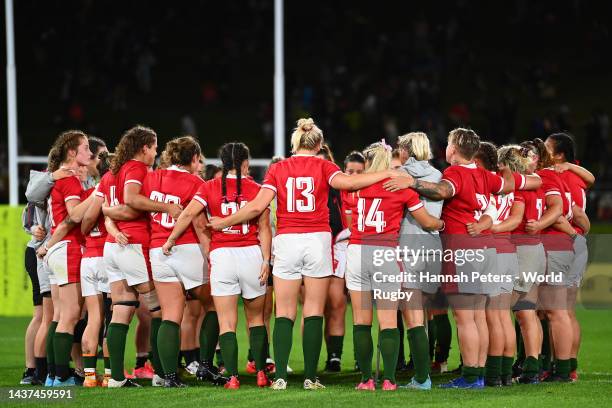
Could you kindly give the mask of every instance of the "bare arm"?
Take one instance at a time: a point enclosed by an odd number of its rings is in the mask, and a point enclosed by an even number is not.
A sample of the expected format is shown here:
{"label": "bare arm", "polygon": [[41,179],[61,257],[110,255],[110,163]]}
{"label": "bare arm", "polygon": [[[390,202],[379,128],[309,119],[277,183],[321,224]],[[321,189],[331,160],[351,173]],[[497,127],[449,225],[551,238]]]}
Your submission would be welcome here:
{"label": "bare arm", "polygon": [[258,226],[260,245],[263,261],[259,279],[261,285],[265,285],[267,281],[270,271],[271,250],[272,232],[269,218],[270,212],[267,208],[260,216],[258,222]]}
{"label": "bare arm", "polygon": [[87,235],[95,225],[99,217],[104,199],[98,196],[94,196],[91,205],[87,209],[85,213],[81,222],[81,232],[85,235]]}
{"label": "bare arm", "polygon": [[195,218],[201,213],[204,208],[203,204],[196,200],[194,198],[180,215],[176,221],[173,229],[165,244],[162,246],[163,251],[167,256],[177,240],[187,229],[193,223]]}
{"label": "bare arm", "polygon": [[532,234],[544,229],[555,223],[558,218],[562,216],[563,208],[563,202],[560,195],[548,195],[546,198],[546,208],[540,220],[528,220],[525,227],[526,233]]}
{"label": "bare arm", "polygon": [[66,202],[66,208],[71,221],[76,224],[80,223],[87,210],[89,206],[93,200],[94,194],[90,194],[90,195],[87,199],[83,201],[75,200],[70,200]]}
{"label": "bare arm", "polygon": [[141,213],[137,211],[126,205],[122,205],[108,206],[106,205],[102,207],[102,211],[105,216],[107,216],[116,221],[129,221],[140,217]]}
{"label": "bare arm", "polygon": [[203,256],[207,259],[209,258],[211,236],[210,232],[206,227],[208,220],[206,215],[203,211],[193,219],[192,224],[194,228],[195,232],[200,244],[200,248]]}
{"label": "bare arm", "polygon": [[595,176],[589,171],[583,167],[569,162],[557,164],[556,163],[555,168],[556,172],[570,171],[575,174],[582,179],[589,188],[595,183]]}
{"label": "bare arm", "polygon": [[403,172],[389,170],[383,171],[372,173],[355,174],[350,176],[343,173],[339,173],[332,178],[330,185],[332,187],[339,190],[358,190],[369,186],[390,177],[401,175]]}
{"label": "bare arm", "polygon": [[426,207],[421,207],[416,210],[410,212],[419,225],[425,230],[430,231],[438,231],[443,229],[444,225],[443,221],[429,214],[425,208]]}
{"label": "bare arm", "polygon": [[498,224],[494,224],[491,228],[491,232],[495,233],[510,232],[517,228],[520,224],[523,218],[525,206],[523,202],[518,201],[514,201],[514,202],[510,210],[510,213],[507,219]]}
{"label": "bare arm", "polygon": [[533,174],[531,175],[524,175],[526,181],[525,182],[525,186],[524,184],[523,190],[534,191],[532,190],[537,190],[542,184],[542,179],[537,174]]}
{"label": "bare arm", "polygon": [[467,223],[467,231],[470,236],[479,236],[482,232],[491,228],[493,224],[493,220],[491,216],[487,214],[483,214],[477,222],[473,223]]}
{"label": "bare arm", "polygon": [[583,230],[585,234],[588,234],[591,225],[588,217],[582,208],[578,206],[574,205],[572,208],[573,216],[573,220],[575,224]]}
{"label": "bare arm", "polygon": [[119,230],[113,220],[109,217],[105,217],[105,226],[107,230],[108,234],[110,234],[115,240],[115,241],[121,245],[125,245],[128,244],[130,235]]}
{"label": "bare arm", "polygon": [[77,224],[71,221],[70,217],[66,217],[57,227],[49,240],[39,247],[37,251],[37,255],[41,258],[45,256],[49,248],[61,241]]}
{"label": "bare arm", "polygon": [[554,229],[565,233],[571,236],[571,237],[575,237],[577,235],[576,231],[565,217],[566,216],[560,216],[557,220],[553,225]]}
{"label": "bare arm", "polygon": [[217,231],[227,227],[243,223],[252,219],[260,214],[269,206],[270,202],[274,199],[275,193],[271,190],[267,188],[261,188],[256,197],[235,213],[225,218],[215,218],[211,220],[209,226]]}
{"label": "bare arm", "polygon": [[141,185],[134,183],[125,184],[124,191],[124,201],[126,205],[136,210],[150,212],[157,212],[168,213],[174,220],[178,219],[182,210],[181,206],[177,204],[157,202],[150,199],[141,194]]}

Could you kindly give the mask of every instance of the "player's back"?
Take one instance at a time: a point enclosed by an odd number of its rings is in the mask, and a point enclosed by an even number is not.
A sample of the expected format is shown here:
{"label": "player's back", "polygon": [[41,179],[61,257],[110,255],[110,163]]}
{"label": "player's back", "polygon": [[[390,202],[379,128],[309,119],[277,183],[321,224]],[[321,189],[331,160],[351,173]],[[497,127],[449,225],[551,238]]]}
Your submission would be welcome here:
{"label": "player's back", "polygon": [[[101,257],[103,254],[103,248],[107,235],[107,231],[105,226],[103,214],[101,210],[100,213],[94,224],[89,232],[85,237],[85,251],[83,255],[85,257]],[[98,191],[98,187],[90,188],[84,191],[81,197],[82,201],[87,199],[92,193],[97,195]]]}
{"label": "player's back", "polygon": [[517,245],[534,245],[540,242],[539,234],[527,234],[525,227],[528,220],[539,220],[543,214],[545,203],[545,197],[544,192],[540,187],[536,190],[524,190],[515,192],[515,201],[524,203],[524,212],[523,217],[519,225],[512,232],[512,240]]}
{"label": "player's back", "polygon": [[[56,181],[49,196],[49,201],[48,205],[50,221],[52,228],[51,232],[54,233],[56,229],[64,220],[68,215],[66,204],[70,200],[75,199],[82,200],[83,188],[79,179],[76,175]],[[73,228],[65,235],[64,240],[70,240],[82,244],[84,243],[84,238],[80,230],[80,226],[78,225]]]}
{"label": "player's back", "polygon": [[[248,177],[241,177],[240,184],[240,195],[237,194],[237,177],[228,173],[225,183],[226,187],[225,196],[223,193],[221,178],[212,179],[205,183],[202,193],[198,192],[198,195],[205,200],[209,217],[226,217],[236,212],[256,197],[260,189],[260,185]],[[258,233],[258,219],[257,217],[247,222],[226,228],[221,231],[212,231],[211,244],[211,250],[221,247],[239,247],[259,244]]]}
{"label": "player's back", "polygon": [[264,180],[262,187],[271,189],[277,193],[277,220],[278,234],[291,233],[324,232],[330,232],[328,202],[329,184],[334,177],[341,172],[337,165],[331,162],[313,155],[294,155],[289,158],[276,163],[271,166]]}
{"label": "player's back", "polygon": [[413,211],[423,206],[417,193],[410,189],[401,190],[397,192],[386,191],[383,187],[385,180],[377,183],[353,193],[345,201],[351,204],[352,221],[350,243],[357,244],[396,245],[398,240],[400,227],[405,209]]}
{"label": "player's back", "polygon": [[[129,160],[122,165],[112,181],[114,184],[109,184],[109,194],[112,205],[125,205],[124,189],[127,184],[138,184],[142,186],[149,171],[148,166],[142,162],[135,160]],[[138,218],[128,221],[116,221],[116,225],[119,230],[126,232],[130,235],[130,243],[149,244],[149,225],[147,215],[143,212]]]}
{"label": "player's back", "polygon": [[[187,171],[176,166],[172,166],[167,169],[159,169],[148,174],[143,189],[143,193],[154,201],[166,203],[172,203],[180,205],[184,208],[188,205],[203,181],[200,177],[192,174]],[[175,224],[175,220],[168,213],[151,213],[151,248],[161,247],[170,235]],[[176,241],[176,245],[191,243],[198,243],[198,238],[192,225]]]}

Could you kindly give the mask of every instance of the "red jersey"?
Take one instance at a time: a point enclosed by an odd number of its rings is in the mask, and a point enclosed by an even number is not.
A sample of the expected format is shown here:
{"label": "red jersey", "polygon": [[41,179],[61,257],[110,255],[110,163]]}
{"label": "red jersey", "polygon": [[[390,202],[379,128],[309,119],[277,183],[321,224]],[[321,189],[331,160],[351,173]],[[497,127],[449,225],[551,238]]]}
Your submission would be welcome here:
{"label": "red jersey", "polygon": [[[256,197],[260,189],[260,185],[250,178],[244,177],[241,178],[241,194],[237,197],[237,176],[228,174],[226,180],[226,195],[225,200],[222,193],[222,179],[218,178],[212,179],[201,185],[193,198],[202,204],[207,210],[208,217],[215,217],[224,218],[235,213]],[[225,228],[221,231],[212,231],[210,250],[212,250],[223,247],[241,247],[255,245],[259,245],[258,230],[258,218],[256,217],[240,225],[236,225]]]}
{"label": "red jersey", "polygon": [[[565,171],[559,174],[561,180],[565,182],[571,195],[571,198],[574,204],[579,207],[584,211],[586,211],[586,183],[579,176],[574,173],[570,171]],[[573,226],[579,234],[583,234],[585,232],[573,222],[572,224]]]}
{"label": "red jersey", "polygon": [[[147,175],[143,188],[142,193],[154,201],[166,203],[173,203],[181,205],[185,208],[189,203],[198,189],[204,182],[201,178],[175,166],[172,166],[167,169],[159,169]],[[157,248],[162,246],[170,235],[175,224],[175,220],[167,213],[158,213],[151,213],[151,235],[150,248]],[[200,242],[192,224],[176,241],[176,245],[187,244],[195,244]]]}
{"label": "red jersey", "polygon": [[[495,225],[499,224],[508,219],[510,212],[515,200],[515,194],[526,186],[526,177],[520,173],[512,172],[515,185],[515,192],[511,192],[507,194],[491,195],[491,199],[495,206],[496,210],[496,219],[492,221]],[[513,253],[517,251],[511,239],[511,232],[494,233],[495,242],[495,246],[498,253]],[[497,175],[501,176],[498,172]]]}
{"label": "red jersey", "polygon": [[341,172],[337,165],[327,160],[311,155],[294,155],[289,158],[271,165],[264,179],[262,187],[270,189],[277,194],[277,234],[292,233],[330,232],[328,201],[329,184],[333,178]]}
{"label": "red jersey", "polygon": [[512,233],[512,240],[517,245],[536,245],[540,243],[540,233],[530,235],[526,233],[525,226],[528,220],[539,220],[543,213],[545,205],[545,194],[543,189],[540,188],[534,191],[519,191],[515,192],[515,201],[522,202],[524,203],[524,213],[522,221],[516,229]]}
{"label": "red jersey", "polygon": [[[91,258],[96,257],[103,257],[103,250],[107,234],[106,228],[104,223],[105,219],[101,211],[100,214],[96,222],[85,238],[85,252],[83,253],[83,257]],[[97,196],[101,196],[98,191],[98,187],[86,190],[82,196],[82,200],[86,200],[89,195],[93,193]]]}
{"label": "red jersey", "polygon": [[[561,197],[563,204],[563,215],[570,221],[572,217],[571,206],[572,208],[572,197],[567,186],[561,179],[554,169],[550,168],[542,169],[537,172],[542,179],[542,186],[545,196],[553,195],[557,195]],[[552,225],[541,231],[543,244],[547,250],[572,250],[573,246],[571,238],[566,234],[556,229]],[[551,236],[545,238],[544,236]]]}
{"label": "red jersey", "polygon": [[[108,201],[111,206],[125,204],[124,197],[124,191],[125,185],[133,183],[143,186],[147,175],[150,169],[142,162],[134,160],[129,160],[121,166],[118,172],[113,178],[108,180]],[[138,218],[128,221],[115,221],[116,226],[120,231],[128,233],[129,237],[129,243],[141,244],[148,248],[150,239],[149,222],[147,214],[143,213]],[[115,242],[113,237],[109,234],[107,238],[108,242]]]}
{"label": "red jersey", "polygon": [[[75,200],[81,201],[81,197],[83,193],[83,188],[79,179],[76,175],[56,181],[51,191],[48,204],[51,227],[51,233],[54,233],[58,226],[68,215],[66,204],[68,201]],[[67,240],[80,245],[84,244],[84,239],[80,230],[80,224],[76,224],[66,235],[62,240]]]}
{"label": "red jersey", "polygon": [[353,193],[346,200],[353,214],[349,244],[378,245],[395,246],[398,242],[400,226],[406,208],[412,212],[424,206],[420,200],[418,193],[411,189],[407,189],[396,192],[388,192],[381,186],[388,180],[384,180]]}
{"label": "red jersey", "polygon": [[463,165],[452,165],[444,170],[442,179],[450,183],[453,190],[453,197],[444,201],[441,218],[445,223],[444,234],[467,234],[467,224],[478,221],[488,206],[491,194],[496,194],[502,191],[504,186],[504,179],[482,168],[477,167],[474,163]]}

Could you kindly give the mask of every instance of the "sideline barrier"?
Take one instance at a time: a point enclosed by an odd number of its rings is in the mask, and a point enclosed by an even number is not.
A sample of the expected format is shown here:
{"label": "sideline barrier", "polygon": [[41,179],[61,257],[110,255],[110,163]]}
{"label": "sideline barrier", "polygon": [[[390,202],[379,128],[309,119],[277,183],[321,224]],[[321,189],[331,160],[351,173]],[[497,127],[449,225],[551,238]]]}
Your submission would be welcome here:
{"label": "sideline barrier", "polygon": [[31,316],[33,307],[31,282],[24,266],[24,254],[27,243],[31,237],[21,227],[21,214],[23,207],[14,207],[6,205],[0,205],[0,316]]}

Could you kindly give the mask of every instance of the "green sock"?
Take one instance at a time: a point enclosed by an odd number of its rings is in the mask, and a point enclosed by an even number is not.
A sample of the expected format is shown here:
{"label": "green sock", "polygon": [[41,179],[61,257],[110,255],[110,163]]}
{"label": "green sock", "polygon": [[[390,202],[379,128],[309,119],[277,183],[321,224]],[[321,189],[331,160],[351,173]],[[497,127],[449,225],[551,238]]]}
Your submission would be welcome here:
{"label": "green sock", "polygon": [[399,344],[400,338],[398,328],[392,329],[385,329],[380,332],[380,339],[379,341],[384,368],[383,378],[392,382],[395,383],[395,376],[397,361],[399,353]]}
{"label": "green sock", "polygon": [[462,373],[462,377],[469,383],[473,383],[477,380],[480,375],[480,368],[478,367],[469,367],[464,365],[461,369]]}
{"label": "green sock", "polygon": [[559,359],[555,359],[555,367],[556,375],[565,378],[569,377],[570,369],[570,360],[568,359],[563,360]]}
{"label": "green sock", "polygon": [[201,326],[200,335],[200,357],[202,361],[212,362],[214,358],[216,346],[219,338],[219,326],[218,317],[216,311],[208,311],[206,314]]}
{"label": "green sock", "polygon": [[157,375],[163,378],[165,371],[161,362],[160,354],[158,348],[158,335],[162,322],[162,318],[152,318],[151,321],[150,336],[150,340],[151,350],[150,357],[151,363]]}
{"label": "green sock", "polygon": [[73,334],[56,331],[54,336],[53,343],[54,352],[55,356],[56,376],[60,378],[64,382],[70,375],[69,367],[73,340]]}
{"label": "green sock", "polygon": [[[159,362],[162,368],[164,375],[177,373],[178,357],[180,349],[180,325],[170,320],[164,320],[159,324],[158,333],[156,337]],[[158,373],[156,368],[156,374],[162,377],[162,374]]]}
{"label": "green sock", "polygon": [[110,323],[108,327],[107,336],[107,346],[109,353],[111,372],[111,377],[117,381],[122,381],[125,379],[124,372],[124,358],[126,341],[129,325],[120,323]]}
{"label": "green sock", "polygon": [[431,362],[434,358],[435,353],[436,333],[436,328],[435,321],[432,317],[432,319],[428,321],[427,332],[428,341],[429,345],[429,352],[430,360]]}
{"label": "green sock", "polygon": [[266,331],[267,334],[264,340],[264,345],[265,357],[266,359],[270,358],[270,348],[269,333]]}
{"label": "green sock", "polygon": [[408,330],[408,340],[415,371],[415,380],[421,384],[425,382],[429,376],[430,370],[430,360],[428,352],[428,346],[429,346],[426,332],[424,326],[419,326]]}
{"label": "green sock", "polygon": [[265,340],[267,337],[266,326],[256,326],[250,328],[250,338],[249,340],[251,349],[249,351],[251,355],[251,359],[255,361],[256,371],[265,370],[266,353],[265,346]]}
{"label": "green sock", "polygon": [[328,336],[327,346],[328,360],[334,358],[340,359],[343,351],[343,346],[344,336]]}
{"label": "green sock", "polygon": [[550,370],[551,366],[551,353],[549,331],[549,323],[547,319],[540,320],[542,326],[543,334],[542,346],[540,359],[542,365],[542,369],[546,371]]}
{"label": "green sock", "polygon": [[485,369],[485,377],[490,380],[494,380],[500,378],[501,374],[502,366],[502,356],[496,356],[488,355],[487,357]]}
{"label": "green sock", "polygon": [[570,358],[570,372],[573,371],[577,370],[578,363],[577,362],[577,358]]}
{"label": "green sock", "polygon": [[46,353],[47,357],[48,373],[50,378],[55,378],[55,360],[54,343],[54,339],[55,333],[58,323],[57,321],[52,321],[49,326],[47,335],[46,340]]}
{"label": "green sock", "polygon": [[230,376],[238,376],[238,365],[237,361],[238,349],[238,345],[236,336],[236,332],[227,332],[219,335],[219,343],[225,367]]}
{"label": "green sock", "polygon": [[[254,362],[254,359],[253,355],[252,350],[250,347],[247,354],[247,360],[250,362]],[[251,338],[250,336],[249,334],[249,338]],[[249,332],[250,334],[250,329]]]}
{"label": "green sock", "polygon": [[316,378],[318,365],[323,338],[323,316],[309,316],[304,319],[303,342],[304,368],[304,375],[305,379],[315,380]]}
{"label": "green sock", "polygon": [[525,352],[523,339],[522,334],[518,320],[516,320],[515,323],[515,330],[517,353],[517,361],[521,362],[525,360]]}
{"label": "green sock", "polygon": [[83,358],[83,366],[85,370],[90,369],[96,370],[97,362],[97,355],[83,355],[82,360]]}
{"label": "green sock", "polygon": [[446,362],[448,359],[452,337],[452,331],[449,319],[447,314],[440,315],[435,315],[434,319],[436,327],[436,336],[437,344],[435,360],[437,362]]}
{"label": "green sock", "polygon": [[290,319],[282,317],[277,317],[275,320],[275,324],[273,332],[273,337],[274,353],[276,368],[275,379],[287,379],[287,367],[292,346],[293,328],[294,322]]}
{"label": "green sock", "polygon": [[539,361],[535,357],[529,356],[530,357],[526,357],[523,363],[522,368],[522,373],[526,376],[533,376],[538,374],[539,372]]}
{"label": "green sock", "polygon": [[108,357],[104,357],[104,369],[107,370],[105,369],[110,369],[111,365],[110,367],[110,358]]}
{"label": "green sock", "polygon": [[501,373],[502,377],[507,377],[512,375],[512,368],[514,361],[513,357],[504,356],[502,357],[501,368]]}
{"label": "green sock", "polygon": [[353,325],[353,339],[355,358],[362,373],[362,377],[361,381],[364,382],[372,378],[373,341],[371,334],[371,325]]}

